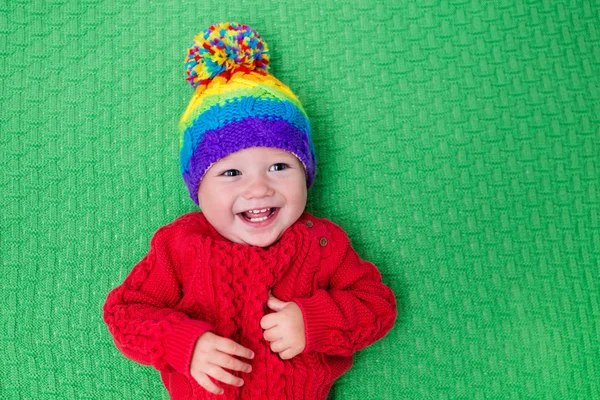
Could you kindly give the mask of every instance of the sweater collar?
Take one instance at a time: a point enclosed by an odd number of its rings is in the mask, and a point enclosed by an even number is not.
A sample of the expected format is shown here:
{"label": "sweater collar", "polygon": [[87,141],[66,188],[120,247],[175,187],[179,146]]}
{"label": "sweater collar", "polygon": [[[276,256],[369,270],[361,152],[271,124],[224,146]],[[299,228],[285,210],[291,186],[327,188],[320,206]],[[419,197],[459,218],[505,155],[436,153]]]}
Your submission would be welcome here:
{"label": "sweater collar", "polygon": [[[312,216],[306,212],[304,212],[295,223],[290,226],[283,234],[279,240],[267,247],[262,248],[260,247],[243,244],[233,242],[221,235],[207,220],[203,213],[200,214],[203,221],[208,230],[208,236],[214,241],[226,246],[228,245],[237,250],[254,250],[258,252],[268,252],[284,244],[289,244],[299,240],[306,239],[306,237],[309,233],[304,222]],[[302,238],[298,237],[299,234]]]}

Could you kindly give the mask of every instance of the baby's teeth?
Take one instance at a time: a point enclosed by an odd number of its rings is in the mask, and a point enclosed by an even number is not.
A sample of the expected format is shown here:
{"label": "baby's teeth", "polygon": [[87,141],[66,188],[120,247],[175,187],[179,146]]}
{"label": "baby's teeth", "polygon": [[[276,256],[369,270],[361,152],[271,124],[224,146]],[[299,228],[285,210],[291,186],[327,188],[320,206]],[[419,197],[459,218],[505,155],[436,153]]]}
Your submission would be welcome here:
{"label": "baby's teeth", "polygon": [[261,222],[267,219],[268,217],[264,216],[266,217],[254,218],[250,218],[250,221],[253,222]]}
{"label": "baby's teeth", "polygon": [[258,210],[250,210],[249,213],[253,213],[255,214],[267,212],[269,210],[267,207],[266,209]]}

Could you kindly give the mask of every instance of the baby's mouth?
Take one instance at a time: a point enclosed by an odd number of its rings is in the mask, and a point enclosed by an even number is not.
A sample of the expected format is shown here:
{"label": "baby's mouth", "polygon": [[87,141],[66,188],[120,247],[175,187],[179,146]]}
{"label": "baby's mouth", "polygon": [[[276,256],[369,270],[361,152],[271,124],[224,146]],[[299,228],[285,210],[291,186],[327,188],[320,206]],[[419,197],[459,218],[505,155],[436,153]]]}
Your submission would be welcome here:
{"label": "baby's mouth", "polygon": [[253,223],[262,222],[268,219],[273,216],[277,208],[271,207],[272,208],[254,209],[239,213],[239,215],[243,217],[246,220]]}

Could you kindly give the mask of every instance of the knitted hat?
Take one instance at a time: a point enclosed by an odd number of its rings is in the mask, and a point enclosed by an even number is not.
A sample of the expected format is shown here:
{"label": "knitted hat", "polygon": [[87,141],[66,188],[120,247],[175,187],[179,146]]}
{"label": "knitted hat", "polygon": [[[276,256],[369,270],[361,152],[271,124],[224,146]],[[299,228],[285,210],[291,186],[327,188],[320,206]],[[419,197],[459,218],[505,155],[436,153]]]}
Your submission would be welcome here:
{"label": "knitted hat", "polygon": [[266,44],[255,30],[246,25],[225,22],[208,27],[196,36],[186,58],[187,81],[196,89],[179,123],[181,172],[192,199],[198,205],[198,188],[202,178],[211,165],[230,154],[251,147],[266,147],[282,149],[294,154],[304,165],[308,188],[312,185],[315,174],[315,158],[308,118],[299,100],[289,88],[268,72],[269,52]]}

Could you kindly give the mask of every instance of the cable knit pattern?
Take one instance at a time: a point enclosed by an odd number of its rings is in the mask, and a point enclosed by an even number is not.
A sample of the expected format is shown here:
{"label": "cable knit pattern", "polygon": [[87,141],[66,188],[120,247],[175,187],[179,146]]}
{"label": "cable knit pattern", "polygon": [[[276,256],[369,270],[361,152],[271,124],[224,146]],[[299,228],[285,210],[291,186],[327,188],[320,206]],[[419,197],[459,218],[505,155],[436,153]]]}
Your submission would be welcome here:
{"label": "cable knit pattern", "polygon": [[[396,315],[396,303],[392,291],[381,283],[380,274],[372,264],[361,260],[352,248],[346,235],[337,225],[305,213],[273,246],[262,248],[232,243],[224,238],[209,224],[201,213],[189,213],[157,231],[152,240],[149,253],[137,264],[123,283],[109,294],[104,309],[104,318],[118,348],[128,357],[140,363],[154,366],[159,371],[172,399],[325,399],[334,381],[352,366],[352,354],[384,336],[392,328]],[[229,338],[255,351],[251,374],[234,373],[245,380],[245,385],[240,388],[224,385],[225,396],[214,396],[198,385],[188,372],[196,339],[207,330]],[[291,360],[284,361],[270,351],[269,343],[264,340],[260,320],[269,311],[266,305],[269,291],[284,301],[295,301],[303,312],[307,343],[305,351]]]}

